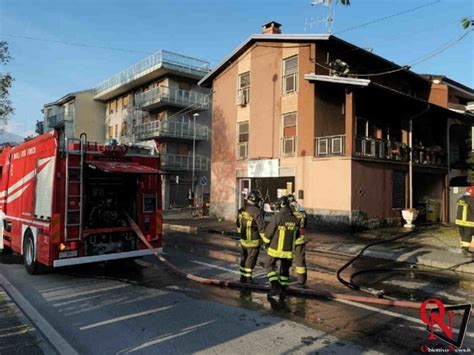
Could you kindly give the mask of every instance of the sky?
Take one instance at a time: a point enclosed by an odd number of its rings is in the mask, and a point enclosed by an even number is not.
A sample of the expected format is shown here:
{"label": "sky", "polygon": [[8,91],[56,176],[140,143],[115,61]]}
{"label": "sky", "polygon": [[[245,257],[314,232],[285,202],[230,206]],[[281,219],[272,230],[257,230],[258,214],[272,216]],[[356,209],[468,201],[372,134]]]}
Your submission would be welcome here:
{"label": "sky", "polygon": [[[0,39],[8,42],[13,60],[0,70],[10,72],[15,79],[11,93],[15,113],[8,124],[7,131],[25,136],[33,133],[35,121],[42,119],[41,109],[45,103],[54,101],[68,93],[95,87],[102,81],[157,50],[164,49],[206,60],[215,66],[251,34],[260,33],[262,24],[274,20],[282,24],[283,33],[326,33],[327,29],[322,21],[327,11],[324,6],[312,6],[310,0],[74,0],[0,0]],[[474,0],[351,0],[351,7],[336,6],[333,30],[334,35],[364,48],[371,48],[374,52],[403,66],[455,40],[465,32],[459,23],[462,17],[474,17]],[[474,33],[471,32],[466,38],[444,52],[412,68],[414,72],[443,74],[470,87],[474,87]],[[422,8],[356,28],[350,28],[424,5]]]}

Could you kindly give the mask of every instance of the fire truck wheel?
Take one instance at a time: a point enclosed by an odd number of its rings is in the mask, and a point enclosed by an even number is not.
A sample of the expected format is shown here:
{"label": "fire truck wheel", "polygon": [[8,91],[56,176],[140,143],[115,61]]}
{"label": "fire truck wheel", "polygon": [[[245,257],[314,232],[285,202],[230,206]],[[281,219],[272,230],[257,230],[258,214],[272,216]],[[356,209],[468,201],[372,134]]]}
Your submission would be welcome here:
{"label": "fire truck wheel", "polygon": [[24,266],[27,272],[32,275],[38,273],[38,264],[35,258],[35,247],[34,240],[32,232],[28,229],[25,233],[23,243],[23,252]]}

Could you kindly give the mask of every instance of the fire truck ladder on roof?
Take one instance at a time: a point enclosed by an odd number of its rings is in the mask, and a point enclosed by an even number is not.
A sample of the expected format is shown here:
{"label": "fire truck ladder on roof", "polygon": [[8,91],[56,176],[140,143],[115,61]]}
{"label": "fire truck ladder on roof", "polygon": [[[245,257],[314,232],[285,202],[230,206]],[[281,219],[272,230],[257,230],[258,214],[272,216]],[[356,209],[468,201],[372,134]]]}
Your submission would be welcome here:
{"label": "fire truck ladder on roof", "polygon": [[[87,140],[87,136],[84,132],[80,137],[79,142],[79,146],[80,158],[79,165],[72,160],[70,154],[70,148],[69,146],[70,140],[73,144],[75,140],[66,138],[66,170],[65,199],[65,219],[64,230],[65,240],[67,241],[80,239],[82,235],[83,219],[83,185],[84,163],[85,148]],[[79,229],[77,237],[69,237],[69,230],[72,228],[77,228]]]}

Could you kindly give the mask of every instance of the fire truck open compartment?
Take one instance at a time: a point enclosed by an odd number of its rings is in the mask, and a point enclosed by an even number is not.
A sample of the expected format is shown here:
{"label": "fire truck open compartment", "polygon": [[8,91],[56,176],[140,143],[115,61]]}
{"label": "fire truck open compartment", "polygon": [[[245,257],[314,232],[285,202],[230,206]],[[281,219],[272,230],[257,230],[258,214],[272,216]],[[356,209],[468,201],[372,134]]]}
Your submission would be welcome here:
{"label": "fire truck open compartment", "polygon": [[111,173],[98,169],[87,167],[85,170],[84,182],[85,196],[87,196],[84,202],[84,221],[85,231],[100,231],[97,233],[89,233],[84,237],[85,247],[84,251],[86,256],[131,251],[137,249],[137,239],[135,234],[129,229],[129,225],[127,221],[126,214],[130,216],[132,219],[137,220],[137,209],[138,175],[125,173]]}

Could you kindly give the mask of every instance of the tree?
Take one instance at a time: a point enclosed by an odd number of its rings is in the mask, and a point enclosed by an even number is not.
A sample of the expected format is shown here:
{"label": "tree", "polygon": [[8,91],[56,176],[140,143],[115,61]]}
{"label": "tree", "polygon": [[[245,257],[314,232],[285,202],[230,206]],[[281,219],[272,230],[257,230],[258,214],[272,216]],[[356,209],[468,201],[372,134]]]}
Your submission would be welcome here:
{"label": "tree", "polygon": [[[11,87],[14,80],[10,73],[5,73],[1,72],[0,75],[0,132],[4,128],[7,123],[9,118],[14,111],[12,104],[9,98],[9,92]],[[0,41],[0,64],[5,65],[12,59],[9,53],[8,43],[5,41]]]}

